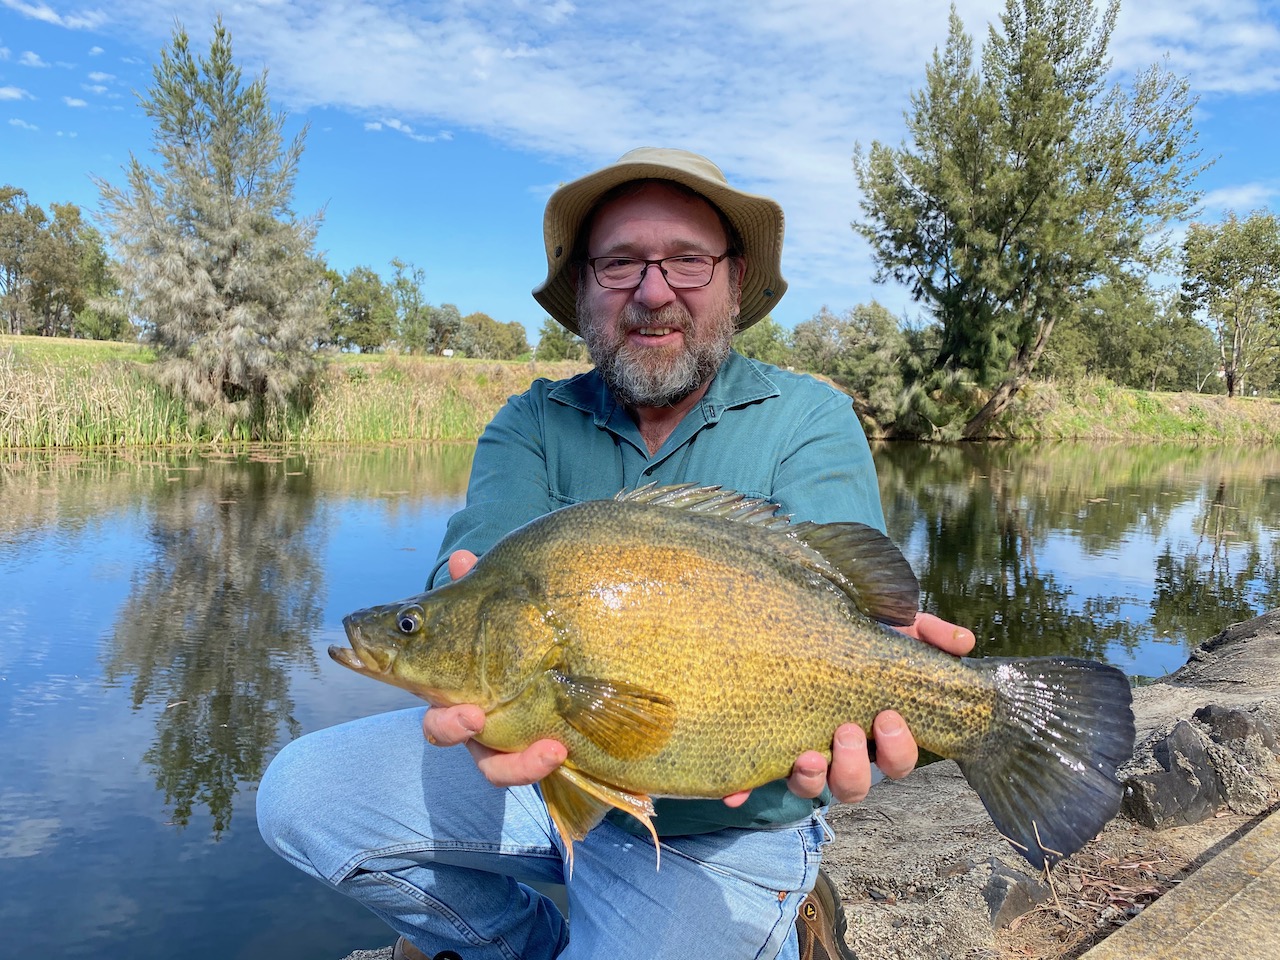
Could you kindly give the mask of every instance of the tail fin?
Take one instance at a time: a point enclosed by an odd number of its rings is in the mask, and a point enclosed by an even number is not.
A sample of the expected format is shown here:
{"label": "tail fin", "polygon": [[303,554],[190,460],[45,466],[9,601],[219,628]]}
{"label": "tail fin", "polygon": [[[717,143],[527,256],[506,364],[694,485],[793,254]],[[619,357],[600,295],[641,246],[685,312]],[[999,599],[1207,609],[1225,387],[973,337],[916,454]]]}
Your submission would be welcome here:
{"label": "tail fin", "polygon": [[1116,777],[1117,768],[1132,757],[1135,733],[1131,689],[1122,671],[1093,661],[1050,657],[1025,659],[989,658],[970,661],[972,665],[992,675],[1001,700],[992,730],[973,754],[957,760],[966,778],[980,796],[997,828],[1038,869],[1073,854],[1092,838],[1118,813],[1124,789]]}

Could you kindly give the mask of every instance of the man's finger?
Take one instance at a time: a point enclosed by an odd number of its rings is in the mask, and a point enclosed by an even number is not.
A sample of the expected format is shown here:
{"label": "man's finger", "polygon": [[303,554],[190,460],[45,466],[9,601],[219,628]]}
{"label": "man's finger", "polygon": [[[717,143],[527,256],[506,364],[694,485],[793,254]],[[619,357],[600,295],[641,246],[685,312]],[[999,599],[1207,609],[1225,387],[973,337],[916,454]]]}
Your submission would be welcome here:
{"label": "man's finger", "polygon": [[918,759],[918,748],[905,721],[897,712],[892,710],[879,713],[873,724],[873,735],[876,746],[876,765],[891,779],[901,779],[913,770]]}
{"label": "man's finger", "polygon": [[838,728],[833,738],[833,757],[828,776],[828,784],[836,801],[847,803],[859,802],[866,797],[871,785],[871,773],[867,739],[862,729],[855,724],[845,724]]}
{"label": "man's finger", "polygon": [[435,707],[427,709],[423,719],[423,732],[429,744],[441,746],[453,746],[467,741],[483,729],[485,718],[483,711],[476,705],[462,704],[450,707]]}
{"label": "man's finger", "polygon": [[495,786],[504,788],[532,784],[549,775],[564,762],[567,756],[567,748],[556,740],[547,739],[538,741],[519,753],[503,753],[494,751],[473,741],[468,741],[467,745],[483,775]]}

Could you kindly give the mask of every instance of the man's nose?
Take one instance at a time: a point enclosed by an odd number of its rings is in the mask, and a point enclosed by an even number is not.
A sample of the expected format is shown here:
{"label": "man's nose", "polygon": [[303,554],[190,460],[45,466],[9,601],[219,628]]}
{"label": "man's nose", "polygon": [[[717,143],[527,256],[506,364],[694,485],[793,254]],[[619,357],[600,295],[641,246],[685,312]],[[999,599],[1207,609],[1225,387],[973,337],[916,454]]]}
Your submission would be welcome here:
{"label": "man's nose", "polygon": [[651,309],[657,308],[672,302],[676,299],[676,294],[670,286],[658,263],[648,265],[634,294],[634,299],[639,303]]}

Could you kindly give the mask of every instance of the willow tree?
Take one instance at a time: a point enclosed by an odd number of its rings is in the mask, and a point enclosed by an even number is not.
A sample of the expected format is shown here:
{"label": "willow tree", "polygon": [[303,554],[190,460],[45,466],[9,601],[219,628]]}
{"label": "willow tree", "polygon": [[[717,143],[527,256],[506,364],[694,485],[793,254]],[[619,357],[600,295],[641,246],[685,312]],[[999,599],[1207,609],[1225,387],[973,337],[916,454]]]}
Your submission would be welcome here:
{"label": "willow tree", "polygon": [[1129,90],[1109,81],[1107,50],[1120,2],[1112,0],[1099,16],[1090,0],[1007,0],[1000,28],[991,27],[978,65],[971,41],[953,7],[947,43],[928,64],[924,89],[913,94],[905,118],[909,139],[896,148],[876,143],[853,157],[866,220],[853,225],[870,243],[880,279],[904,282],[917,300],[927,304],[942,327],[941,365],[965,371],[990,397],[963,429],[973,437],[1007,406],[1032,373],[1058,320],[1070,314],[1088,287],[1123,273],[1145,271],[1167,253],[1163,228],[1186,215],[1199,199],[1193,183],[1200,170],[1188,83],[1156,65],[1138,75]]}
{"label": "willow tree", "polygon": [[132,311],[157,351],[157,377],[217,428],[238,423],[255,433],[292,400],[315,364],[315,347],[324,330],[325,281],[311,254],[320,217],[297,218],[290,207],[306,129],[285,143],[285,115],[271,111],[264,72],[246,86],[234,61],[230,34],[218,18],[208,56],[193,56],[187,34],[179,25],[153,72],[154,82],[139,104],[153,123],[152,151],[160,164],[153,169],[131,154],[122,188],[99,179],[105,217],[119,262],[118,275]]}

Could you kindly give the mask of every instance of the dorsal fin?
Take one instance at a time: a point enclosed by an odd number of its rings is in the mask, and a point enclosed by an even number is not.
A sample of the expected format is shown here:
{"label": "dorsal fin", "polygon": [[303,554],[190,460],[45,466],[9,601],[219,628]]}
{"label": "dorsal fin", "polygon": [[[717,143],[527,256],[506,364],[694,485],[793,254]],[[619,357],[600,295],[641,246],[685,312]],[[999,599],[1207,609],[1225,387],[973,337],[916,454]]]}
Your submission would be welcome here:
{"label": "dorsal fin", "polygon": [[615,500],[661,506],[716,516],[777,531],[793,549],[780,548],[847,596],[862,614],[887,624],[902,626],[913,624],[919,605],[919,585],[909,563],[889,538],[873,527],[853,522],[819,524],[807,521],[792,525],[789,516],[778,514],[780,506],[764,498],[754,498],[716,486],[705,486],[694,483],[662,486],[653,483],[615,495]]}

